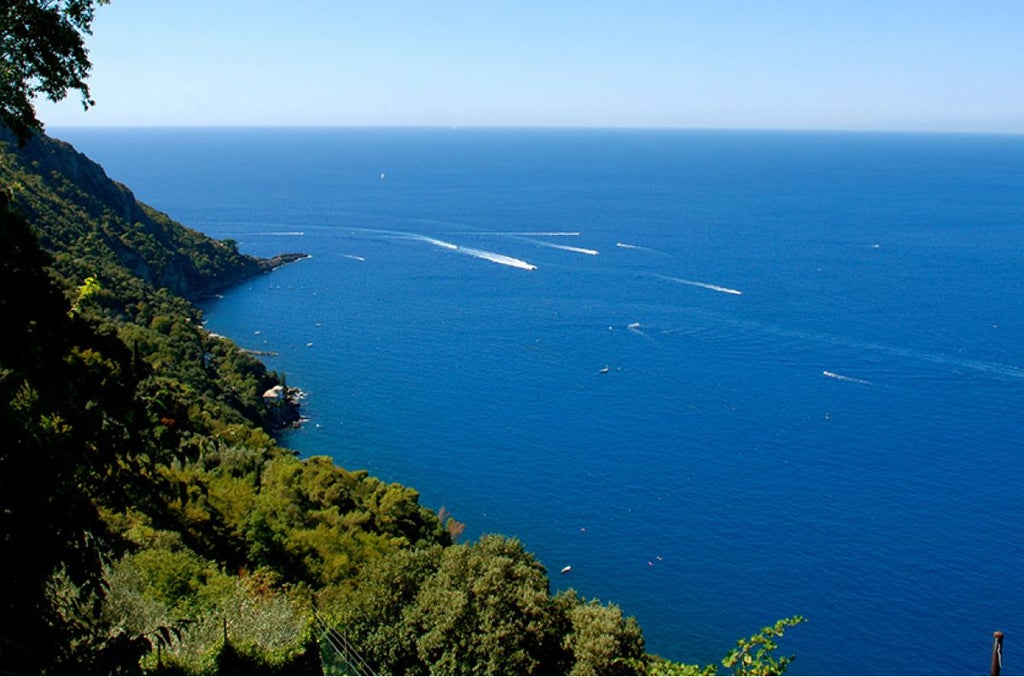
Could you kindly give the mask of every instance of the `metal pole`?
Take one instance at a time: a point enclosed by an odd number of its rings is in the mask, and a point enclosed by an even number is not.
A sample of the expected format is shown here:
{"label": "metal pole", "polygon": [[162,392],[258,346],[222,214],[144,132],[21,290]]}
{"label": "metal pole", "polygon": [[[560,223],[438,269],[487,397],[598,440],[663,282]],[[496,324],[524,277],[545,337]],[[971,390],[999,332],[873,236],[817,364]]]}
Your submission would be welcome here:
{"label": "metal pole", "polygon": [[1001,674],[1002,662],[1002,649],[1004,633],[1000,631],[997,631],[993,633],[994,640],[993,641],[991,665],[991,670],[990,675],[997,676]]}

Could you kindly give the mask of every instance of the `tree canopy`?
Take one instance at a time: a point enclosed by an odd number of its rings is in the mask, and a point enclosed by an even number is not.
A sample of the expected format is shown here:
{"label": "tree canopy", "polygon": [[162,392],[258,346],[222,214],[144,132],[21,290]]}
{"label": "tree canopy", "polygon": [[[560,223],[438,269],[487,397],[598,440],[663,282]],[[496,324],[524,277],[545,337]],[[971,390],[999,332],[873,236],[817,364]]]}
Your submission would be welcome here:
{"label": "tree canopy", "polygon": [[96,5],[106,4],[107,0],[5,0],[0,6],[0,120],[24,142],[34,131],[42,131],[42,124],[37,118],[33,101],[39,94],[54,102],[65,98],[70,90],[78,90],[85,109],[94,104],[86,80],[91,70],[91,63],[83,39],[90,34]]}

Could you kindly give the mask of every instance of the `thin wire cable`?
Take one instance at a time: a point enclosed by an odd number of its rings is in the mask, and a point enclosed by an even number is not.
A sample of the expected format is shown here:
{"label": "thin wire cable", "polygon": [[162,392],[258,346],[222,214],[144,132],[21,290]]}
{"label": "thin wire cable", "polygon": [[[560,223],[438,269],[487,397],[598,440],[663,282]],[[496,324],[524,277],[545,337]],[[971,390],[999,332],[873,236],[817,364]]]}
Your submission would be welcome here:
{"label": "thin wire cable", "polygon": [[[360,674],[375,677],[376,674],[348,639],[336,628],[325,620],[314,606],[313,611],[315,619],[325,634],[329,642],[336,651],[343,656],[350,665],[360,671]],[[340,650],[338,644],[342,645]]]}
{"label": "thin wire cable", "polygon": [[328,633],[321,631],[320,640],[325,640],[330,648],[333,652],[334,656],[332,660],[336,662],[339,661],[348,669],[345,671],[350,671],[354,666],[351,665],[351,661],[347,658],[343,650],[333,640]]}
{"label": "thin wire cable", "polygon": [[348,639],[335,628],[330,628],[330,632],[333,633],[334,637],[341,642],[344,649],[347,655],[355,659],[357,666],[362,672],[362,674],[374,677],[375,673],[358,651],[351,643]]}
{"label": "thin wire cable", "polygon": [[332,646],[338,650],[338,643],[341,645],[339,652],[349,665],[362,675],[373,677],[375,674],[359,653],[344,636],[334,628],[327,628],[327,636]]}
{"label": "thin wire cable", "polygon": [[335,654],[336,659],[340,659],[347,668],[362,675],[361,670],[347,654],[342,647],[337,644],[329,631],[329,628],[324,628],[318,620],[315,624],[321,640],[325,640]]}

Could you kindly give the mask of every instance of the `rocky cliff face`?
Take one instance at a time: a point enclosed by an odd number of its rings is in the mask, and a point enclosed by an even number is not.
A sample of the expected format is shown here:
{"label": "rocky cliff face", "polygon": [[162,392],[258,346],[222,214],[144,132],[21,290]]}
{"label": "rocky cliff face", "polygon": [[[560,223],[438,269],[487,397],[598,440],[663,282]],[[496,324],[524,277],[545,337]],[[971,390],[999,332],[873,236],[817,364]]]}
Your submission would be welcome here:
{"label": "rocky cliff face", "polygon": [[7,130],[0,129],[0,180],[34,225],[42,245],[52,252],[65,252],[80,259],[87,259],[102,250],[113,255],[127,271],[158,288],[165,288],[177,295],[195,299],[221,291],[245,279],[305,256],[301,254],[285,254],[267,260],[239,253],[233,243],[217,241],[174,221],[170,217],[139,202],[128,188],[108,177],[102,167],[66,143],[43,135],[34,137],[21,147]]}

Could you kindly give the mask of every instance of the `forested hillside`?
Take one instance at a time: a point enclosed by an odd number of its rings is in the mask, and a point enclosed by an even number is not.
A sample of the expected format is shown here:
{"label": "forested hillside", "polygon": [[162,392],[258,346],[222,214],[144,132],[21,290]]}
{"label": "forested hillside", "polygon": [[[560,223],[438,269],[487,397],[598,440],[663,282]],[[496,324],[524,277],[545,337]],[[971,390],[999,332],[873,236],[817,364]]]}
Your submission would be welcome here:
{"label": "forested hillside", "polygon": [[3,583],[1,668],[8,672],[143,672],[319,671],[323,647],[329,662],[340,660],[320,634],[329,626],[342,633],[374,672],[632,673],[646,664],[640,628],[616,607],[583,600],[573,594],[551,595],[544,567],[515,540],[490,535],[473,544],[452,544],[458,524],[419,504],[415,490],[336,467],[328,458],[299,459],[276,444],[261,394],[280,379],[227,340],[204,331],[200,312],[180,294],[199,296],[278,265],[241,255],[233,244],[213,241],[136,202],[128,190],[106,178],[101,169],[60,142],[38,137],[21,148],[10,136],[2,145],[0,305],[6,332],[0,353],[0,433],[5,441],[0,457],[3,543],[11,565]]}

